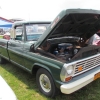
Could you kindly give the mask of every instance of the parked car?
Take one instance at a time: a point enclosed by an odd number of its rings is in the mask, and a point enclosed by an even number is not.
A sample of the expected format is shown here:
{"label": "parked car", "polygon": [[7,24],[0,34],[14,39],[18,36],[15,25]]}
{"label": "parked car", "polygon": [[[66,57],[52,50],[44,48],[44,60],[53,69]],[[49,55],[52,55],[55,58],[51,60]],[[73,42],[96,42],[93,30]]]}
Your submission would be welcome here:
{"label": "parked car", "polygon": [[[87,9],[69,9],[63,11],[59,14],[57,16],[51,24],[47,22],[15,22],[12,28],[11,39],[9,40],[4,39],[0,39],[0,63],[5,63],[6,60],[22,68],[32,74],[34,73],[36,76],[36,82],[39,89],[43,94],[47,96],[52,97],[56,96],[59,92],[59,89],[62,93],[66,94],[70,94],[76,91],[97,79],[100,78],[100,46],[94,45],[90,45],[86,43],[90,38],[92,36],[99,30],[100,30],[100,11]],[[17,30],[21,28],[21,32],[19,36],[17,36]]]}

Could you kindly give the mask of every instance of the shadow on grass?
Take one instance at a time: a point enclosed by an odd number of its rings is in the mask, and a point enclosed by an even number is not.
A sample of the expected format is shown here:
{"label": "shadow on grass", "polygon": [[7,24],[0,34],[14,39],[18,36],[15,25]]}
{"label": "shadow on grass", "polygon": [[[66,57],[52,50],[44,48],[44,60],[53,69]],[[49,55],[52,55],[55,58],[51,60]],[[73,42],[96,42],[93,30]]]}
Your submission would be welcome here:
{"label": "shadow on grass", "polygon": [[35,76],[30,74],[17,66],[14,65],[10,63],[6,63],[8,64],[1,65],[1,67],[8,71],[10,73],[14,75],[17,79],[21,81],[25,84],[27,85],[27,89],[32,89],[44,97],[48,99],[46,100],[99,100],[100,96],[100,84],[99,86],[100,82],[100,79],[97,80],[93,82],[81,89],[76,92],[73,93],[69,95],[61,94],[60,94],[53,99],[51,98],[46,97],[42,94],[40,93],[36,85],[36,83]]}

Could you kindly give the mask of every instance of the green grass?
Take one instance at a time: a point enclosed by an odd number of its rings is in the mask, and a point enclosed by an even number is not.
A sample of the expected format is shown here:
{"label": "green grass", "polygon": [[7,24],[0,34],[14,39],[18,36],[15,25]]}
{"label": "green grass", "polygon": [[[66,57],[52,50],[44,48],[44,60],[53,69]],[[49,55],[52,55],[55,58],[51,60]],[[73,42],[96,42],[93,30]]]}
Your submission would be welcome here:
{"label": "green grass", "polygon": [[35,77],[18,67],[10,63],[6,63],[8,64],[0,65],[0,74],[6,81],[8,83],[15,93],[18,99],[19,100],[100,100],[100,79],[97,79],[97,80],[93,82],[81,89],[76,92],[73,93],[69,95],[61,94],[60,94],[53,99],[51,98],[46,97],[42,94],[39,91],[36,85]]}
{"label": "green grass", "polygon": [[0,35],[0,38],[3,38],[3,35]]}

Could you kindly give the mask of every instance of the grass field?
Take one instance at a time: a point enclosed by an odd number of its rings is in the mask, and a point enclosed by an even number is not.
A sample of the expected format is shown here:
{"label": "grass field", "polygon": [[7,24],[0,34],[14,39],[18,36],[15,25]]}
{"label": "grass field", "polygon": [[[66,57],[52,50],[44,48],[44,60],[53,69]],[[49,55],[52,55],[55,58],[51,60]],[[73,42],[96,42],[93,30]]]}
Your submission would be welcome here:
{"label": "grass field", "polygon": [[0,35],[0,38],[3,38],[3,35]]}
{"label": "grass field", "polygon": [[51,98],[46,97],[38,91],[38,89],[36,85],[35,77],[25,71],[14,65],[10,63],[6,63],[8,64],[0,65],[0,74],[6,81],[8,83],[15,93],[18,99],[19,100],[100,100],[100,79],[98,79],[85,87],[76,92],[73,92],[75,93],[69,95],[61,94],[60,94],[53,99]]}

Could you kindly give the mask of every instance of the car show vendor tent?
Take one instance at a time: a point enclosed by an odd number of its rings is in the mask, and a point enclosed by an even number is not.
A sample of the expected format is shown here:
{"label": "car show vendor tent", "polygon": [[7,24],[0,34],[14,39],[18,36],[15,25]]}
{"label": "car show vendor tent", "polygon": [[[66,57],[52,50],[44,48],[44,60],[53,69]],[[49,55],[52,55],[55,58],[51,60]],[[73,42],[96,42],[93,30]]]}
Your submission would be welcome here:
{"label": "car show vendor tent", "polygon": [[2,17],[0,17],[0,39],[3,38],[3,37],[6,32],[10,32],[9,31],[12,26],[13,22]]}
{"label": "car show vendor tent", "polygon": [[0,28],[11,28],[13,23],[13,22],[2,17],[0,17]]}

